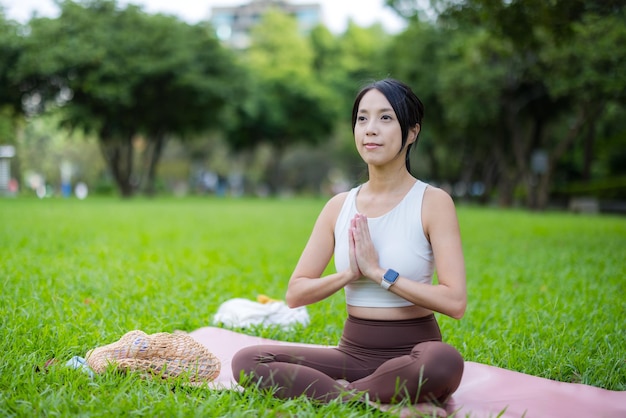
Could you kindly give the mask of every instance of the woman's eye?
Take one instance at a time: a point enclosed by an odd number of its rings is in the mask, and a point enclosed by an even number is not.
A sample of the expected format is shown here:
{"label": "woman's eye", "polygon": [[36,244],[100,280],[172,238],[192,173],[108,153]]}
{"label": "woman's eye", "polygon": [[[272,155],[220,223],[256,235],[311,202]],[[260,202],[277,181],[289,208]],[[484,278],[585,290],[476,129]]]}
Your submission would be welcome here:
{"label": "woman's eye", "polygon": [[360,121],[364,121],[367,119],[363,116],[358,116],[357,119],[357,121],[362,122]]}
{"label": "woman's eye", "polygon": [[393,118],[389,115],[383,115],[381,118],[381,119],[386,120],[390,120]]}

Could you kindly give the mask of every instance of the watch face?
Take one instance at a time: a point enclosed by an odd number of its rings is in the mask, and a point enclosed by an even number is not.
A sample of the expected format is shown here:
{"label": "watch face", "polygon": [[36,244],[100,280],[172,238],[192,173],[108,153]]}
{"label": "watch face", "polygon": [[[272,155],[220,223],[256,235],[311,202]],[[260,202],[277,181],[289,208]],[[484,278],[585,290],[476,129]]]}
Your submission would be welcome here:
{"label": "watch face", "polygon": [[391,269],[389,269],[383,276],[385,281],[392,283],[394,283],[397,279],[399,275],[399,273]]}

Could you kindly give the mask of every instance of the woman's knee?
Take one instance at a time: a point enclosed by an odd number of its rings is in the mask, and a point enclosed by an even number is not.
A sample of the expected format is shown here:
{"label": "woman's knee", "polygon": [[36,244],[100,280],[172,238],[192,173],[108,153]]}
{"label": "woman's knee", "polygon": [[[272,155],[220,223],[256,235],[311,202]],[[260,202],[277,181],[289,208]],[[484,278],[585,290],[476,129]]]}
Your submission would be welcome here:
{"label": "woman's knee", "polygon": [[441,366],[441,371],[447,375],[449,380],[455,384],[454,391],[457,388],[461,380],[464,368],[464,360],[458,350],[452,346],[444,343],[440,343],[442,344],[437,353],[436,360]]}
{"label": "woman's knee", "polygon": [[412,351],[411,356],[421,360],[424,362],[429,362],[435,359],[438,361],[447,363],[462,368],[464,360],[458,350],[454,347],[446,343],[439,341],[428,341],[416,345]]}
{"label": "woman's knee", "polygon": [[236,352],[231,361],[231,367],[234,378],[239,382],[242,375],[249,375],[256,365],[260,363],[262,357],[257,346],[251,346],[243,348]]}
{"label": "woman's knee", "polygon": [[464,361],[457,349],[450,345],[442,342],[425,342],[417,346],[414,350],[413,355],[418,357],[423,367],[424,379],[431,381],[430,387],[434,386],[438,388],[433,394],[440,400],[447,398],[459,387],[464,369]]}

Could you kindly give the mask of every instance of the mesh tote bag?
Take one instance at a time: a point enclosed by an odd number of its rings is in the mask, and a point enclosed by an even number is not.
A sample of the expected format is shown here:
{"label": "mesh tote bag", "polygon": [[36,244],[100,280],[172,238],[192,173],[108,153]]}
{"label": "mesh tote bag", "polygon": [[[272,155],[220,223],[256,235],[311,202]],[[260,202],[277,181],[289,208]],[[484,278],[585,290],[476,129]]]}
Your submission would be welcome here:
{"label": "mesh tote bag", "polygon": [[221,368],[221,361],[205,347],[185,333],[158,333],[149,335],[139,330],[134,330],[126,334],[116,342],[89,351],[86,356],[87,363],[95,373],[103,373],[111,363],[119,370],[140,372],[145,376],[158,377],[164,379],[186,376],[190,384],[199,385],[213,381],[219,375]]}

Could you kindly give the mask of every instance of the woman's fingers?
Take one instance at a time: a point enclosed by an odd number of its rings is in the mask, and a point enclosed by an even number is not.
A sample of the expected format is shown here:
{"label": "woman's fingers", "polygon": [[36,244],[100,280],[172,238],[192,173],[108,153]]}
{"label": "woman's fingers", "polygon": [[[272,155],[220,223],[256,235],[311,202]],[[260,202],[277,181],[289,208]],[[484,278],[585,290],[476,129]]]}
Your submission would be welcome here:
{"label": "woman's fingers", "polygon": [[354,238],[354,245],[355,259],[358,267],[363,274],[367,275],[369,271],[375,270],[378,266],[378,254],[371,238],[368,226],[367,219],[364,215],[356,214],[352,221],[352,234]]}
{"label": "woman's fingers", "polygon": [[361,271],[360,271],[356,257],[356,247],[354,235],[354,220],[351,221],[351,226],[349,230],[348,238],[349,242],[349,251],[350,269],[357,279],[361,277],[362,275]]}

